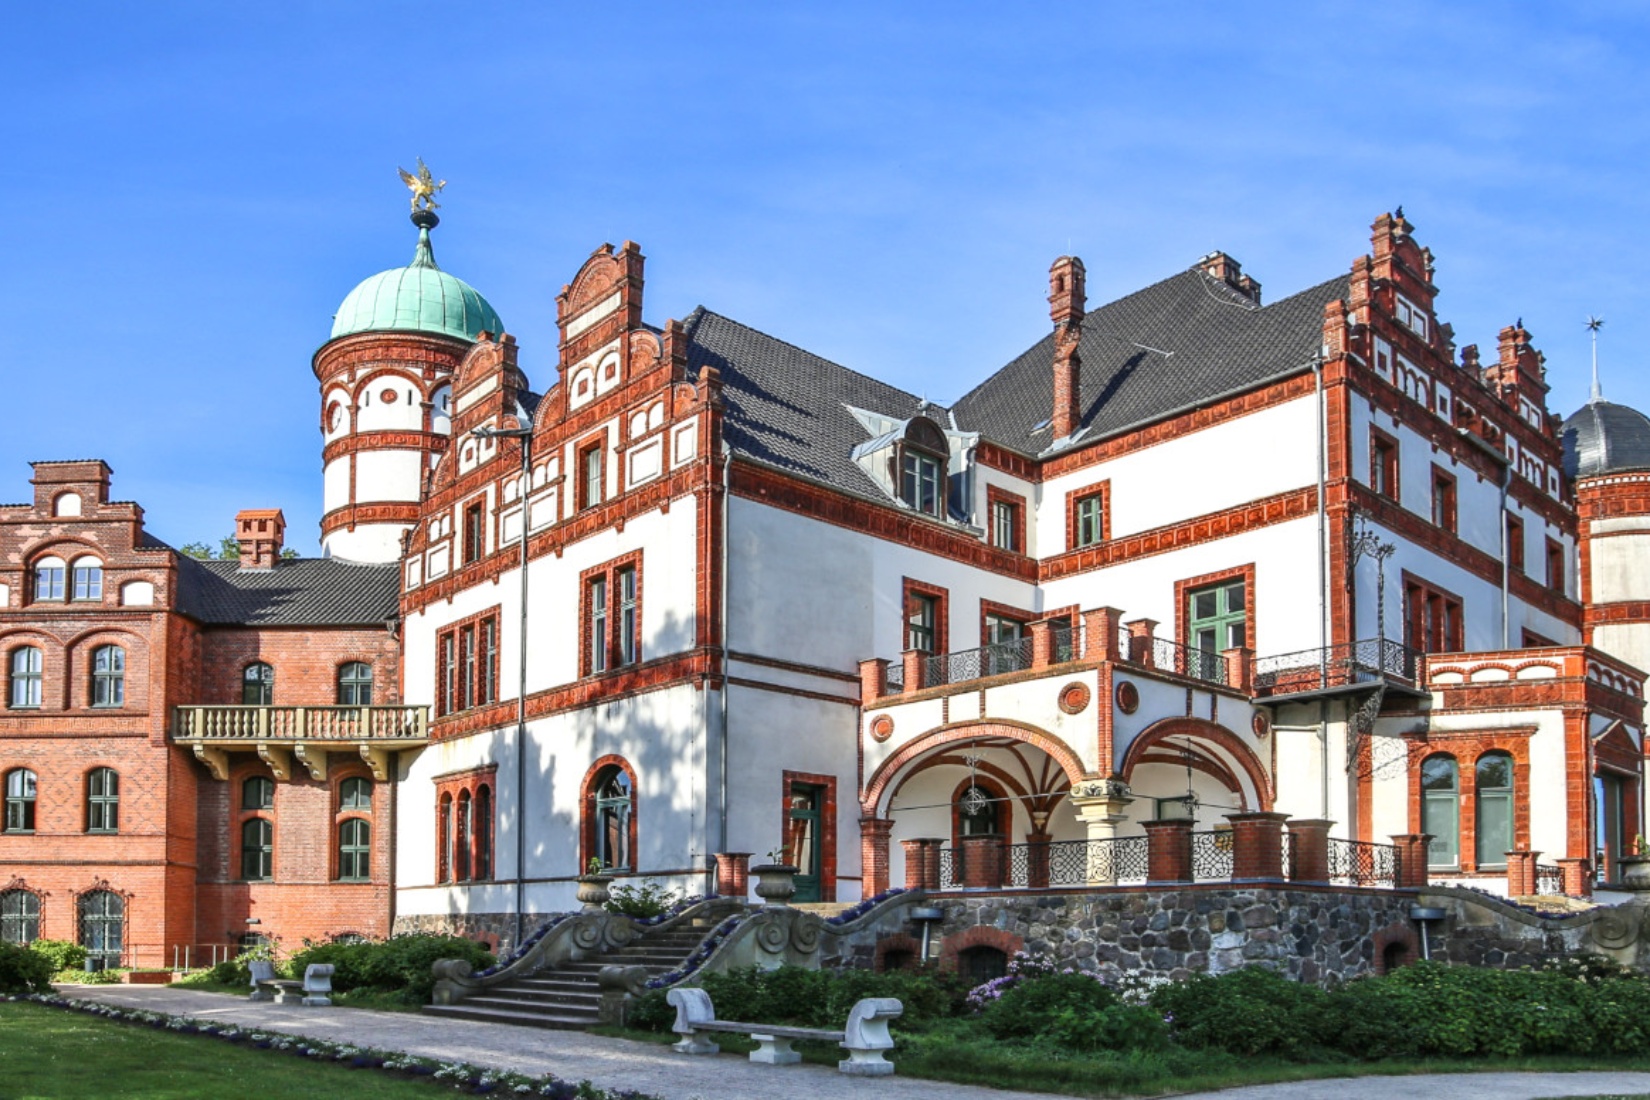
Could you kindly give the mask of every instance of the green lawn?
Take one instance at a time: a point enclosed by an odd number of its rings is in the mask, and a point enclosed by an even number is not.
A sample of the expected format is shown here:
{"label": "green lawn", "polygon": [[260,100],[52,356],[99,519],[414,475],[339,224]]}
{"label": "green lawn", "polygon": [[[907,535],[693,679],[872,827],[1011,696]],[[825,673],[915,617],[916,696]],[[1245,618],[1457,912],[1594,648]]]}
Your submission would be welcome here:
{"label": "green lawn", "polygon": [[224,1100],[238,1097],[303,1100],[325,1098],[434,1098],[442,1093],[427,1082],[402,1078],[376,1070],[353,1070],[340,1065],[304,1061],[294,1055],[246,1047],[209,1037],[181,1035],[51,1007],[19,1003],[0,1003],[0,1094],[7,1100],[73,1100],[114,1097],[165,1100]]}

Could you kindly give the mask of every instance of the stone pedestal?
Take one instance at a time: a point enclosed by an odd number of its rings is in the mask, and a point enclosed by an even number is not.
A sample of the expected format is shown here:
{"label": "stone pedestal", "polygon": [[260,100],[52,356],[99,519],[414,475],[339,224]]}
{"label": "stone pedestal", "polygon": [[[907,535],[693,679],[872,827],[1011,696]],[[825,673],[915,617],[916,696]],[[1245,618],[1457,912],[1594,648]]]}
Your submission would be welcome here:
{"label": "stone pedestal", "polygon": [[1148,838],[1148,882],[1153,883],[1187,883],[1193,880],[1191,841],[1193,822],[1189,819],[1142,822]]}
{"label": "stone pedestal", "polygon": [[[1124,821],[1126,808],[1133,800],[1129,798],[1127,785],[1120,779],[1086,780],[1074,785],[1069,799],[1085,829],[1089,842],[1108,842],[1115,839],[1118,825]],[[1088,865],[1088,883],[1092,885],[1108,885],[1116,882],[1116,860],[1104,854],[1091,851]]]}
{"label": "stone pedestal", "polygon": [[945,842],[942,838],[915,838],[901,841],[905,862],[905,885],[907,889],[935,891],[940,890],[940,852]]}
{"label": "stone pedestal", "polygon": [[1233,863],[1232,881],[1281,880],[1284,876],[1282,857],[1283,826],[1290,815],[1270,812],[1248,812],[1225,815],[1232,825]]}
{"label": "stone pedestal", "polygon": [[1286,824],[1291,843],[1291,853],[1287,873],[1291,881],[1314,883],[1329,882],[1328,847],[1328,836],[1334,822],[1324,819],[1293,819]]}

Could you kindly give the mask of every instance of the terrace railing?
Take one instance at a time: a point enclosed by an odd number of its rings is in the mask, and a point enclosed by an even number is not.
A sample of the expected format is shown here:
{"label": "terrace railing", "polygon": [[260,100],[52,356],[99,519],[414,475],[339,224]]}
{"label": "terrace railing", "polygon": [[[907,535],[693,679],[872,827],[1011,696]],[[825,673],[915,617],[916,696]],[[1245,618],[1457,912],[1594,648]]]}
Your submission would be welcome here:
{"label": "terrace railing", "polygon": [[1383,678],[1413,685],[1417,681],[1420,653],[1393,639],[1369,639],[1348,644],[1256,658],[1254,665],[1254,684],[1257,695],[1290,694],[1325,687],[1337,687],[1372,682]]}
{"label": "terrace railing", "polygon": [[428,708],[424,706],[336,706],[291,707],[253,706],[179,706],[174,709],[173,736],[175,740],[212,742],[301,741],[422,740],[428,738]]}
{"label": "terrace railing", "polygon": [[1392,845],[1329,837],[1327,855],[1329,881],[1338,884],[1365,886],[1395,886],[1400,879],[1401,861],[1399,850]]}
{"label": "terrace railing", "polygon": [[[1002,889],[1051,888],[1105,885],[1138,885],[1147,882],[1147,840],[1144,835],[1096,840],[1053,841],[1046,844],[1001,845],[995,850],[947,847],[940,850],[939,889],[956,890],[971,887]],[[974,874],[970,875],[969,858],[990,860],[989,864],[973,868]]]}
{"label": "terrace railing", "polygon": [[1032,639],[1026,637],[1011,641],[993,644],[966,651],[934,655],[925,659],[923,684],[927,687],[955,684],[983,677],[1025,670],[1032,666]]}
{"label": "terrace railing", "polygon": [[1538,895],[1553,896],[1564,896],[1563,869],[1557,866],[1536,864],[1536,886]]}

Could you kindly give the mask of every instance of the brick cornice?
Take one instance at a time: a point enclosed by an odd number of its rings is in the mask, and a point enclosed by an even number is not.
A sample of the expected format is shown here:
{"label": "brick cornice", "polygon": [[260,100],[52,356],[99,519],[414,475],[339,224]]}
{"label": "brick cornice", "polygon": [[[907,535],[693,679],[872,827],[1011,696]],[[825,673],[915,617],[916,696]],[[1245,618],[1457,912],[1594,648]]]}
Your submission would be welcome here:
{"label": "brick cornice", "polygon": [[441,433],[410,430],[370,430],[333,440],[323,447],[323,462],[330,462],[342,457],[365,450],[387,450],[394,449],[442,452],[449,446],[449,437]]}

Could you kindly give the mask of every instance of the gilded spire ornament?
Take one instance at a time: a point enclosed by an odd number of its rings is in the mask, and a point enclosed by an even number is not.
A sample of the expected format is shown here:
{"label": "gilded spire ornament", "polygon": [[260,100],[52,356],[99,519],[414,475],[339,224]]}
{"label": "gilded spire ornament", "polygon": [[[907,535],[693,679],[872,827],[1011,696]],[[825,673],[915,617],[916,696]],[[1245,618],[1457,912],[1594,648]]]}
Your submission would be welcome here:
{"label": "gilded spire ornament", "polygon": [[417,159],[418,170],[416,175],[401,168],[398,171],[402,180],[412,193],[411,210],[413,214],[435,211],[439,205],[434,199],[435,195],[445,187],[447,180],[436,181],[421,157]]}

